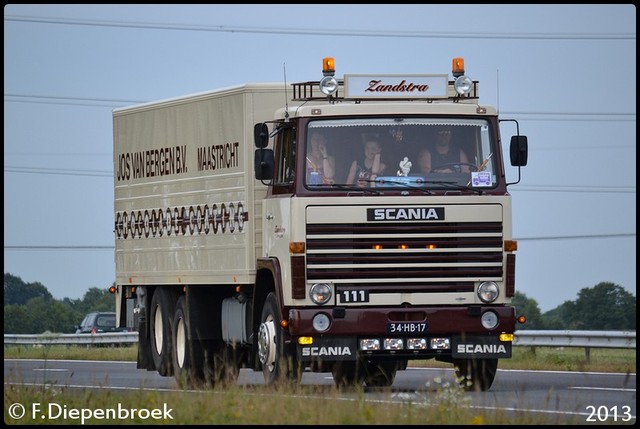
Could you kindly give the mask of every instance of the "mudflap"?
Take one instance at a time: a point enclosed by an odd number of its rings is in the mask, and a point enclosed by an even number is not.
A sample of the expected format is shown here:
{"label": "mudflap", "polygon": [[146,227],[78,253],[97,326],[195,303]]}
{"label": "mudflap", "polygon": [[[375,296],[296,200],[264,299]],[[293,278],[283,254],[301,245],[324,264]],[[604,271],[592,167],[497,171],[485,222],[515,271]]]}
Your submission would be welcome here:
{"label": "mudflap", "polygon": [[498,336],[491,336],[457,335],[452,337],[452,357],[455,359],[485,359],[508,358],[512,358],[512,342],[508,341],[500,341]]}
{"label": "mudflap", "polygon": [[299,362],[312,363],[319,363],[329,361],[345,361],[356,360],[357,356],[357,337],[320,337],[318,338],[313,338],[313,343],[302,345],[298,344],[297,349],[297,357]]}

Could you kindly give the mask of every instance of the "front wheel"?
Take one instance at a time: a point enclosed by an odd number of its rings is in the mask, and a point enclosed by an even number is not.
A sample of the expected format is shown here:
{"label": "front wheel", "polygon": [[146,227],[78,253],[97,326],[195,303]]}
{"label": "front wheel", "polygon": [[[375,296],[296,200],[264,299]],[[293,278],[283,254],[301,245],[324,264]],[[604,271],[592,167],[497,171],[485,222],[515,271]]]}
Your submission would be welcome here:
{"label": "front wheel", "polygon": [[261,365],[266,385],[272,385],[280,380],[299,382],[301,378],[302,372],[294,356],[290,353],[286,353],[284,342],[284,332],[279,323],[281,319],[279,315],[275,294],[272,291],[267,297],[264,304],[261,317],[261,322],[258,331],[258,354]]}
{"label": "front wheel", "polygon": [[494,380],[497,371],[498,359],[461,359],[453,361],[457,378],[461,387],[468,391],[488,391]]}

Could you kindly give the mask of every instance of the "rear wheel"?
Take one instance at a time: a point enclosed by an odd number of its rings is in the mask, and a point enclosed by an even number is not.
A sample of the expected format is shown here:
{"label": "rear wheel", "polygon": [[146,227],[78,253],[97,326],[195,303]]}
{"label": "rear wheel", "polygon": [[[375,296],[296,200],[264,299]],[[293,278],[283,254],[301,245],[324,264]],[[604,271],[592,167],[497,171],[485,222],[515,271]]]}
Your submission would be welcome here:
{"label": "rear wheel", "polygon": [[156,288],[151,301],[151,305],[149,314],[150,344],[152,358],[156,369],[161,376],[169,376],[173,375],[172,348],[172,322],[176,303],[174,295],[167,288]]}
{"label": "rear wheel", "polygon": [[184,388],[192,388],[213,387],[219,385],[229,385],[235,383],[239,374],[240,365],[235,350],[221,341],[204,340],[194,339],[190,330],[191,325],[188,316],[186,297],[178,298],[173,322],[174,330],[173,336],[174,346],[174,376],[179,385]]}
{"label": "rear wheel", "polygon": [[457,378],[461,386],[468,391],[488,391],[494,380],[497,371],[498,359],[461,359],[453,361]]}
{"label": "rear wheel", "polygon": [[197,387],[204,382],[204,363],[202,349],[199,343],[191,340],[186,300],[182,295],[178,300],[175,311],[173,322],[174,329],[173,334],[174,349],[173,360],[174,376],[179,385],[184,388],[190,388]]}

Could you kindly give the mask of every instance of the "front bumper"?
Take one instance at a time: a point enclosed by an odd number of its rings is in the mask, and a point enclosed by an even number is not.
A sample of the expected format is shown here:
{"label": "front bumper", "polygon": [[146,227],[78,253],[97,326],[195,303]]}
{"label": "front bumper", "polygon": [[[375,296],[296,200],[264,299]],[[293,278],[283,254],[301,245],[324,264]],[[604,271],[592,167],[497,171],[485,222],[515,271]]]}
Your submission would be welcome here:
{"label": "front bumper", "polygon": [[[289,314],[289,333],[296,346],[298,359],[302,361],[327,361],[354,360],[359,357],[382,359],[426,359],[436,357],[447,359],[474,359],[511,358],[512,344],[508,335],[515,331],[515,310],[508,306],[475,306],[470,307],[389,308],[332,308],[290,309]],[[318,313],[325,313],[331,320],[330,328],[321,333],[316,331],[311,322]],[[487,311],[492,311],[498,318],[498,323],[494,329],[488,330],[481,325],[480,316]],[[364,344],[377,344],[369,348]]]}

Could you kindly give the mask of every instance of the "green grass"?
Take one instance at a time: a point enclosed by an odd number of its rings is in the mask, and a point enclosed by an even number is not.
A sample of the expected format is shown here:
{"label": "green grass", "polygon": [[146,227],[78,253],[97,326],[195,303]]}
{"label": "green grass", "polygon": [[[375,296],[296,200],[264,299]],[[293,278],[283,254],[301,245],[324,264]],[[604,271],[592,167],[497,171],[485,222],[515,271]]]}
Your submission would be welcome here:
{"label": "green grass", "polygon": [[[375,400],[366,400],[363,390],[357,390],[355,395],[342,392],[331,386],[268,387],[264,386],[233,386],[223,389],[166,392],[150,391],[108,391],[50,386],[38,387],[5,384],[5,422],[24,424],[169,424],[250,425],[408,425],[492,424],[550,424],[549,417],[543,414],[518,415],[495,409],[480,409],[469,407],[462,390],[458,386],[444,385],[434,391],[418,392],[400,399],[391,392]],[[93,415],[95,410],[137,409],[148,413],[154,410],[170,410],[169,417],[151,418],[129,412],[121,418],[98,418]],[[68,415],[52,420],[32,412],[33,403],[46,411],[50,404],[55,404],[55,410],[63,408]],[[29,411],[21,419],[12,419],[7,412],[15,403],[30,404]],[[577,424],[584,422],[584,417],[567,416],[554,423]],[[72,417],[71,410],[77,410],[77,417]]]}
{"label": "green grass", "polygon": [[4,347],[4,358],[21,359],[40,359],[63,360],[95,360],[118,361],[136,361],[137,353],[137,346],[133,345],[117,347],[97,347],[56,345],[46,346],[35,346],[12,345]]}

